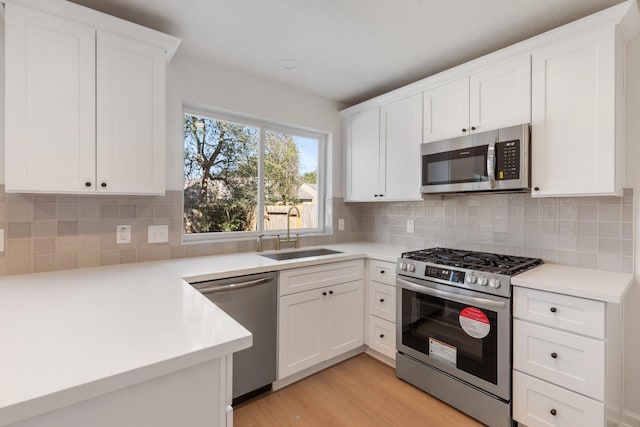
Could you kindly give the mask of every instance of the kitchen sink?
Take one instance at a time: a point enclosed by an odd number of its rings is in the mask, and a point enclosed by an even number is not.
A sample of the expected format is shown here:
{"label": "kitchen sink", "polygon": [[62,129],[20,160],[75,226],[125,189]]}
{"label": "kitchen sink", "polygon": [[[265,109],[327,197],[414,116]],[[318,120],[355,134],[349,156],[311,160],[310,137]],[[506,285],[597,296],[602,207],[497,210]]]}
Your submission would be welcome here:
{"label": "kitchen sink", "polygon": [[322,248],[318,249],[313,249],[297,251],[285,252],[280,253],[260,254],[259,255],[278,261],[310,257],[331,255],[341,253],[343,252]]}

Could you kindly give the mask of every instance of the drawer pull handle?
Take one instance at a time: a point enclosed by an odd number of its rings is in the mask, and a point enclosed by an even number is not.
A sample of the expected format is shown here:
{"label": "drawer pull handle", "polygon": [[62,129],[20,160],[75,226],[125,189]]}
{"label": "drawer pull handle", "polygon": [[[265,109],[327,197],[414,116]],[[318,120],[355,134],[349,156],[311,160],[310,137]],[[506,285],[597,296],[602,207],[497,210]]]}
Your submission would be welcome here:
{"label": "drawer pull handle", "polygon": [[380,334],[380,336],[379,336],[381,339],[384,338],[384,334]]}
{"label": "drawer pull handle", "polygon": [[550,413],[552,416],[556,416],[557,412],[556,409],[552,409],[551,408]]}
{"label": "drawer pull handle", "polygon": [[329,292],[330,295],[333,295],[334,292],[331,290]]}
{"label": "drawer pull handle", "polygon": [[385,300],[382,298],[381,300],[380,298],[380,303],[384,303]]}
{"label": "drawer pull handle", "polygon": [[551,353],[551,357],[554,359],[555,359],[559,356],[558,355],[556,352],[552,352],[554,353]]}
{"label": "drawer pull handle", "polygon": [[556,313],[557,312],[557,308],[555,307],[551,307],[550,310],[552,313]]}
{"label": "drawer pull handle", "polygon": [[327,292],[322,292],[322,295],[325,296],[327,295]]}

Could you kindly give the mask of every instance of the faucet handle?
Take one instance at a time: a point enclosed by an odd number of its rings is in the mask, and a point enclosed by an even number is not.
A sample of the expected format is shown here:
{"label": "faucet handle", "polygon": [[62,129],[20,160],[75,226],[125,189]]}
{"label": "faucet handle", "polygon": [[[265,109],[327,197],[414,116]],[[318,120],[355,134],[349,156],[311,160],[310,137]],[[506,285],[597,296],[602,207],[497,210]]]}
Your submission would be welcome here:
{"label": "faucet handle", "polygon": [[257,238],[257,252],[262,252],[263,250],[262,240],[264,236],[264,234],[259,234]]}

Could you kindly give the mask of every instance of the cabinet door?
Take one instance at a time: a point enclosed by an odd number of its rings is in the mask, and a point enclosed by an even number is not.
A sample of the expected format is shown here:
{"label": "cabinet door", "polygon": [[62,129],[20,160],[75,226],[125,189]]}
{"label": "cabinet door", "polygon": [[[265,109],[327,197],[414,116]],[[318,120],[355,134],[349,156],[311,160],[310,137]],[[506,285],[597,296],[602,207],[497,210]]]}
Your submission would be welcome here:
{"label": "cabinet door", "polygon": [[165,74],[164,53],[162,49],[103,31],[97,31],[97,168],[98,191],[103,192],[125,194],[163,194],[165,189]]}
{"label": "cabinet door", "polygon": [[469,134],[469,77],[465,78],[440,86],[424,92],[423,97],[424,106],[423,111],[423,125],[424,129],[423,138],[423,142],[427,142]]}
{"label": "cabinet door", "polygon": [[533,196],[608,195],[621,195],[621,183],[616,183],[616,174],[621,174],[620,151],[616,154],[616,136],[623,137],[623,132],[617,135],[616,126],[616,91],[616,78],[620,85],[622,76],[616,76],[616,48],[617,41],[614,27],[582,34],[548,46],[533,53],[532,60],[532,178]]}
{"label": "cabinet door", "polygon": [[358,114],[348,118],[345,124],[346,154],[346,164],[345,179],[346,183],[345,196],[346,201],[368,201],[377,200],[380,187],[379,177],[380,173],[380,111],[378,107]]}
{"label": "cabinet door", "polygon": [[363,280],[356,281],[334,286],[328,288],[326,321],[327,335],[327,349],[326,360],[363,345],[364,330],[363,297]]}
{"label": "cabinet door", "polygon": [[379,200],[421,200],[420,185],[420,145],[422,138],[422,95],[418,94],[381,107],[381,115],[382,163],[383,167],[381,175],[383,179]]}
{"label": "cabinet door", "polygon": [[325,320],[326,300],[327,296],[323,296],[323,292],[327,293],[325,288],[285,296],[280,298],[279,317],[279,328],[278,379],[283,378],[317,364],[325,360],[325,339],[326,331]]}
{"label": "cabinet door", "polygon": [[531,65],[530,54],[517,60],[507,62],[470,76],[470,128],[472,132],[481,132],[531,122]]}
{"label": "cabinet door", "polygon": [[10,192],[95,192],[95,33],[93,28],[33,10],[11,3],[6,3],[6,100],[5,123],[5,144],[6,190]]}

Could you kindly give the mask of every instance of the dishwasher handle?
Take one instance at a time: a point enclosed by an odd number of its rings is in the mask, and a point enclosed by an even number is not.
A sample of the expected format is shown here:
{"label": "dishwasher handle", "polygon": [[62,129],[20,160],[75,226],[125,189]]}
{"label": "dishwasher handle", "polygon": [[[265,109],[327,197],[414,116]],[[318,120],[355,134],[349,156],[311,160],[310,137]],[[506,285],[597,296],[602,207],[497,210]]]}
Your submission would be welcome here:
{"label": "dishwasher handle", "polygon": [[203,294],[209,294],[225,292],[256,286],[266,283],[272,280],[272,278],[263,278],[249,281],[234,283],[219,286],[200,288],[195,288]]}

